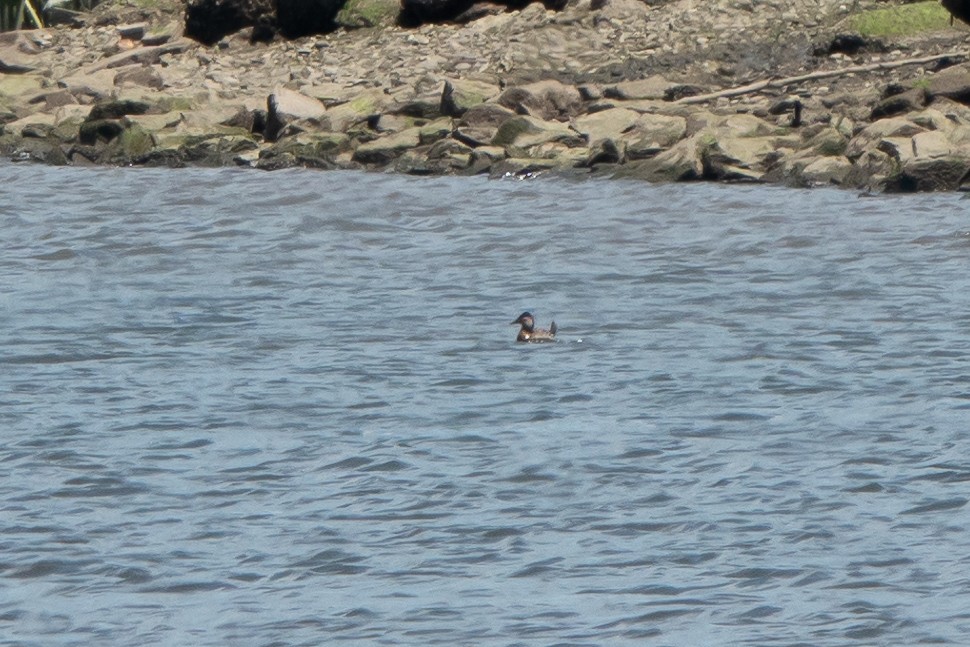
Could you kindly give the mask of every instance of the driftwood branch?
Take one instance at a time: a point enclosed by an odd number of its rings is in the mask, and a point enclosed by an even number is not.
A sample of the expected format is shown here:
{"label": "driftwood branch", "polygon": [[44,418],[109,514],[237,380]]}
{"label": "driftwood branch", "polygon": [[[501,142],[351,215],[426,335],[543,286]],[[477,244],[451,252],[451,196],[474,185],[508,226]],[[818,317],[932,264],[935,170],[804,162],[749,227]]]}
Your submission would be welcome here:
{"label": "driftwood branch", "polygon": [[874,63],[831,70],[825,70],[784,78],[773,78],[765,79],[742,86],[727,89],[707,94],[685,97],[673,102],[680,104],[689,104],[700,103],[724,97],[732,97],[747,94],[755,93],[767,88],[776,88],[824,78],[889,69],[910,65],[916,65],[928,63],[948,58],[964,59],[968,57],[968,52],[952,52],[930,56]]}

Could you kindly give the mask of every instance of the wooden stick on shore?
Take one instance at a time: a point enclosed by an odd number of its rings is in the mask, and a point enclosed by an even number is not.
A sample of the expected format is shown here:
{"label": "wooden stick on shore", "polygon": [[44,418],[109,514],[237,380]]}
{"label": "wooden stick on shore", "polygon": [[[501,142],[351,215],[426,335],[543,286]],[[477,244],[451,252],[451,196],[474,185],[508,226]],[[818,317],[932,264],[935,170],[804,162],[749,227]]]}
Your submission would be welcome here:
{"label": "wooden stick on shore", "polygon": [[775,88],[807,81],[850,74],[897,68],[902,66],[923,64],[948,58],[964,59],[968,57],[968,52],[960,51],[923,57],[881,62],[832,70],[824,70],[791,77],[765,79],[742,86],[727,89],[707,94],[684,97],[674,102],[680,104],[689,104],[700,103],[724,97],[730,97],[753,93],[757,92],[766,88]]}

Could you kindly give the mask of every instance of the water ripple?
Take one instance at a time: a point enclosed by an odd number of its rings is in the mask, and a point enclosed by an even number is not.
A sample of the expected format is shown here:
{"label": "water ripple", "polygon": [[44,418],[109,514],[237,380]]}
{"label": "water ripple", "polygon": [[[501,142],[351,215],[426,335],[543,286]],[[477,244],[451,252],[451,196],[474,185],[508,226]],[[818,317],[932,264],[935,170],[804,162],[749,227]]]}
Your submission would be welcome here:
{"label": "water ripple", "polygon": [[[749,645],[961,644],[966,634],[966,495],[970,309],[965,210],[958,195],[862,198],[841,192],[593,181],[493,182],[471,178],[411,178],[341,172],[253,175],[234,170],[64,169],[6,166],[0,218],[4,246],[0,349],[0,580],[8,585],[0,610],[7,643],[26,644]],[[516,346],[508,321],[525,308],[561,325],[560,344]],[[68,208],[41,185],[73,197]]]}

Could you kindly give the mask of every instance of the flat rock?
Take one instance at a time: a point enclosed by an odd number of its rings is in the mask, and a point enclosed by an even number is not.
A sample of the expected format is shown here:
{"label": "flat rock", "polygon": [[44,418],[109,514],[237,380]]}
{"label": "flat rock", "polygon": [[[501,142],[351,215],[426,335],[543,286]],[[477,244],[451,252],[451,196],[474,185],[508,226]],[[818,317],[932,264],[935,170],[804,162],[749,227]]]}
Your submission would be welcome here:
{"label": "flat rock", "polygon": [[952,148],[949,140],[946,135],[939,131],[926,131],[928,132],[918,133],[912,137],[912,147],[916,158],[936,158],[945,157],[951,154]]}
{"label": "flat rock", "polygon": [[645,79],[621,82],[604,88],[603,93],[606,98],[625,100],[662,100],[666,98],[668,91],[675,85],[658,74]]}
{"label": "flat rock", "polygon": [[634,127],[640,119],[641,115],[634,111],[623,108],[613,108],[602,111],[578,116],[572,120],[572,127],[587,138],[591,143],[601,139],[618,139],[621,135]]}

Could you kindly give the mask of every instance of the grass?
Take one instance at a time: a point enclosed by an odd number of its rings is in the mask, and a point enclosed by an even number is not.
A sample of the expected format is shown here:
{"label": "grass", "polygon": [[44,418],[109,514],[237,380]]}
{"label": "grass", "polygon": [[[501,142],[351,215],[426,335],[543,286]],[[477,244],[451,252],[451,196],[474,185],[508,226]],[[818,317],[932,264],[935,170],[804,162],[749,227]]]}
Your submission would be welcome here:
{"label": "grass", "polygon": [[946,29],[950,23],[950,14],[935,0],[927,1],[867,11],[849,18],[849,27],[863,36],[874,37],[909,36],[925,32]]}

